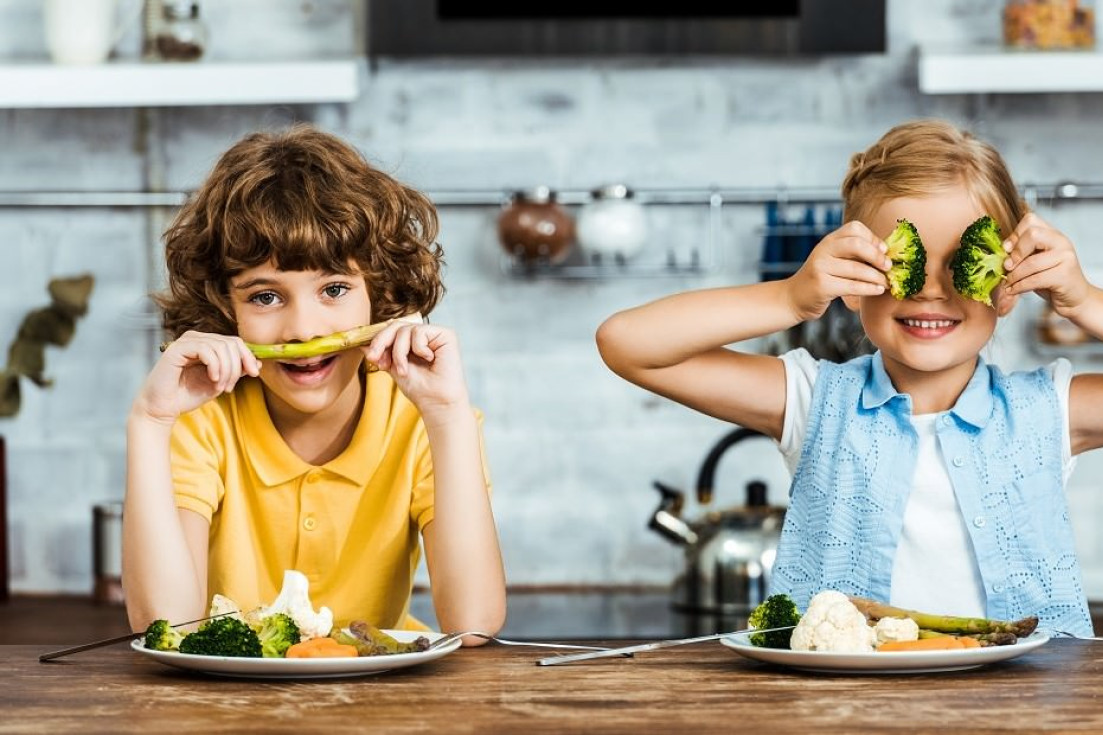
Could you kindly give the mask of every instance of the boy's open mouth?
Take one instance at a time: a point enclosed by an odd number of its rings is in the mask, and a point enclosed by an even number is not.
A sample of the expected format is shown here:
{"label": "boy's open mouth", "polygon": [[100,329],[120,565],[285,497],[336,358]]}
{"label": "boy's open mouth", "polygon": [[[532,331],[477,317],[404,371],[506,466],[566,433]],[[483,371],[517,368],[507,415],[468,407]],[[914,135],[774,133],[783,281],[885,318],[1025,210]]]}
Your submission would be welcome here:
{"label": "boy's open mouth", "polygon": [[280,367],[291,373],[301,375],[307,375],[322,372],[337,359],[337,354],[332,354],[323,356],[292,361],[279,361]]}

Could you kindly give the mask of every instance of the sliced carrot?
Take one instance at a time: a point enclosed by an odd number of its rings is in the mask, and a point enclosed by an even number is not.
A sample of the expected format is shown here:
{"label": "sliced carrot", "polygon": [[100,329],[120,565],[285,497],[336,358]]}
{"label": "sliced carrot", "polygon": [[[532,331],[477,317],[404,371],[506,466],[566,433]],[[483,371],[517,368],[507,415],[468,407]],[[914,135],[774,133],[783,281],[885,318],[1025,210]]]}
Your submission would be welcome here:
{"label": "sliced carrot", "polygon": [[355,646],[338,643],[335,639],[328,637],[318,637],[292,645],[286,650],[285,658],[317,658],[340,657],[355,657],[359,655]]}
{"label": "sliced carrot", "polygon": [[877,652],[931,651],[938,650],[955,650],[979,647],[979,642],[973,638],[948,635],[939,637],[923,638],[912,641],[892,641],[884,643],[877,647]]}

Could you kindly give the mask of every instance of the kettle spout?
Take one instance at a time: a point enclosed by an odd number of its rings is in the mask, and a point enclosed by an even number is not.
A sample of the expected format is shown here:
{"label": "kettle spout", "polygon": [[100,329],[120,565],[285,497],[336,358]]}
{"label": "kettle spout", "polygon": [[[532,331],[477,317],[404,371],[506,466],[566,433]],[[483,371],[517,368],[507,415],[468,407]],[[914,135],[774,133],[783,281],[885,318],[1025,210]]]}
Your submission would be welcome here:
{"label": "kettle spout", "polygon": [[657,481],[653,485],[663,494],[660,504],[650,519],[649,528],[657,532],[669,541],[679,545],[691,545],[697,543],[698,535],[680,515],[683,502],[683,494],[679,491]]}

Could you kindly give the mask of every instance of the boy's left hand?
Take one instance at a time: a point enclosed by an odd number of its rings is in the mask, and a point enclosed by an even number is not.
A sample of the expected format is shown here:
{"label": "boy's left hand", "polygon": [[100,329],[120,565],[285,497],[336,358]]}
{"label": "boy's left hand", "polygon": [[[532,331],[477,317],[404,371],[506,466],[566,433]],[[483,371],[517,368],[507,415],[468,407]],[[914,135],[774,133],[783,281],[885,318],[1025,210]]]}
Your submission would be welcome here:
{"label": "boy's left hand", "polygon": [[1033,291],[1049,303],[1056,313],[1069,318],[1086,302],[1091,292],[1091,286],[1084,275],[1072,243],[1067,237],[1036,214],[1028,213],[1004,243],[1009,256],[1005,263],[1006,279],[1001,285],[997,306],[998,315],[1003,316],[1010,312],[1021,295]]}
{"label": "boy's left hand", "polygon": [[399,388],[418,408],[424,419],[430,419],[432,414],[460,407],[467,411],[468,398],[457,337],[452,330],[435,325],[396,322],[374,337],[370,344],[361,349],[367,360],[392,376]]}

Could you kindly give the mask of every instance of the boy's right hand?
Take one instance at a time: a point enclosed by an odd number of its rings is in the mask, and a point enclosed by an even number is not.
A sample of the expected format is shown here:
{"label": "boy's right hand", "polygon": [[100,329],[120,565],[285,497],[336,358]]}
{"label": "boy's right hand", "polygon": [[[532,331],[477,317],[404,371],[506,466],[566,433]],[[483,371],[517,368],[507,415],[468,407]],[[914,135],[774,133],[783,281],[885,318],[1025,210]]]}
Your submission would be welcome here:
{"label": "boy's right hand", "polygon": [[133,410],[144,417],[155,421],[172,424],[180,415],[198,407],[220,394],[230,392],[243,375],[259,376],[261,362],[250,352],[241,337],[188,331],[169,345],[147,378],[135,402]]}
{"label": "boy's right hand", "polygon": [[850,296],[878,296],[887,290],[887,274],[892,262],[886,257],[887,247],[884,242],[859,221],[851,221],[827,235],[818,243],[799,270],[787,279],[791,304],[795,315],[803,322],[821,317],[835,298]]}

